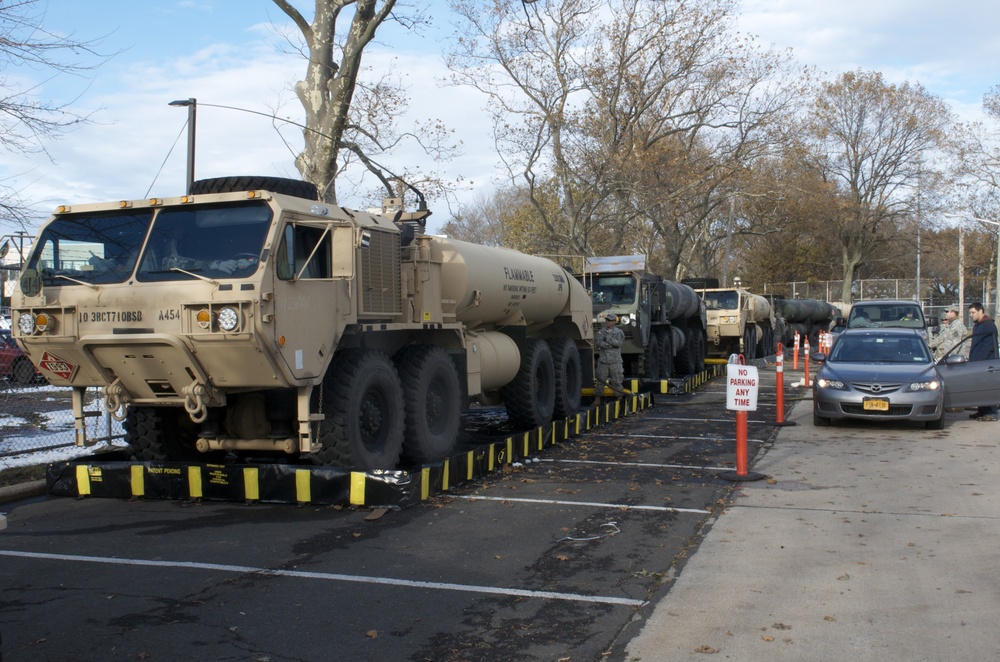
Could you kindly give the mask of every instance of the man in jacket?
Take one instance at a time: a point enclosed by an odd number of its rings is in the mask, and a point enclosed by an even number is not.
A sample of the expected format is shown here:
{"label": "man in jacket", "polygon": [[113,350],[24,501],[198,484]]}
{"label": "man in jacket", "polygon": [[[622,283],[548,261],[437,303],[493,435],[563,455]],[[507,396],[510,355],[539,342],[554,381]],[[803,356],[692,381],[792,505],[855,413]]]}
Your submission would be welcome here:
{"label": "man in jacket", "polygon": [[[981,303],[974,303],[969,307],[970,317],[975,323],[972,332],[969,361],[994,360],[998,359],[998,329],[992,318],[987,315]],[[996,405],[986,407],[979,407],[975,414],[970,415],[970,418],[982,421],[996,421],[998,409]]]}

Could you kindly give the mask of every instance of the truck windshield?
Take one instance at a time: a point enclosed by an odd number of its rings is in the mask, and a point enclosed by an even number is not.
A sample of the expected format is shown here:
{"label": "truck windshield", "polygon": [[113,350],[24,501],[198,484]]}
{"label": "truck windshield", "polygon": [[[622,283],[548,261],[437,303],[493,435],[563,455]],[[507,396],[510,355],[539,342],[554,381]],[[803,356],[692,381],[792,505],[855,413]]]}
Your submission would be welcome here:
{"label": "truck windshield", "polygon": [[631,304],[635,302],[636,296],[636,280],[629,276],[595,276],[593,283],[592,299],[595,303],[618,304]]}
{"label": "truck windshield", "polygon": [[107,212],[59,217],[47,226],[40,236],[26,267],[39,270],[44,285],[72,285],[74,281],[96,284],[124,282],[133,272],[139,252],[153,216],[152,209],[130,212]]}
{"label": "truck windshield", "polygon": [[166,208],[159,211],[152,226],[136,278],[142,282],[193,279],[195,274],[212,278],[246,278],[256,271],[273,214],[267,204],[259,202]]}
{"label": "truck windshield", "polygon": [[704,292],[704,300],[707,310],[729,310],[739,308],[738,295],[737,291],[717,291],[713,292]]}

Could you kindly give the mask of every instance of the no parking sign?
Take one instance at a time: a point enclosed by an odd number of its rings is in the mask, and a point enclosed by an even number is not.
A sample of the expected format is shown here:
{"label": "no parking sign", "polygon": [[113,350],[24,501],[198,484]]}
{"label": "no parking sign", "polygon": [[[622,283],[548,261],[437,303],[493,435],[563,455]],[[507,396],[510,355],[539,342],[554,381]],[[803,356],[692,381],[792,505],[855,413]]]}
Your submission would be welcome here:
{"label": "no parking sign", "polygon": [[727,364],[727,409],[739,411],[756,411],[759,386],[759,380],[758,369],[754,366],[750,366],[735,364]]}

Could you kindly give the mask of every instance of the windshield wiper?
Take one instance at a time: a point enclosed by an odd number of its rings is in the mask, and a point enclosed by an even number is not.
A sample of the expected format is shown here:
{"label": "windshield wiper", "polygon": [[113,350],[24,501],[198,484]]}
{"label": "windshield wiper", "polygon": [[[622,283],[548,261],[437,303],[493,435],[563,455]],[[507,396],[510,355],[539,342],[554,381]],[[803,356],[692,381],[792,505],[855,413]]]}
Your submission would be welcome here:
{"label": "windshield wiper", "polygon": [[217,286],[219,285],[219,282],[215,280],[190,271],[185,270],[177,267],[173,267],[168,270],[171,272],[178,272],[190,276]]}
{"label": "windshield wiper", "polygon": [[93,289],[99,289],[98,286],[91,283],[73,278],[65,275],[59,274],[55,274],[51,277],[65,279],[77,284],[83,285],[89,287]]}

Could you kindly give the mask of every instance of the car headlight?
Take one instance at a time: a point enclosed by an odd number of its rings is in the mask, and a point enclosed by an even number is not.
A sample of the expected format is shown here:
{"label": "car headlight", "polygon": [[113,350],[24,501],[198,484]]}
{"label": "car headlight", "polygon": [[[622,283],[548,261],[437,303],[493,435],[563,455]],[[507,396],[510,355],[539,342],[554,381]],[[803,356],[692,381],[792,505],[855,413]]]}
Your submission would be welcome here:
{"label": "car headlight", "polygon": [[820,378],[815,382],[819,388],[828,388],[840,390],[846,390],[846,386],[844,382],[839,380],[832,380],[824,378]]}
{"label": "car headlight", "polygon": [[18,327],[21,333],[26,336],[29,336],[33,334],[35,329],[35,321],[33,316],[29,313],[22,313],[18,320]]}
{"label": "car headlight", "polygon": [[941,386],[941,382],[937,380],[930,380],[932,381],[910,383],[908,390],[913,391],[921,391],[925,390],[930,391],[938,390]]}

